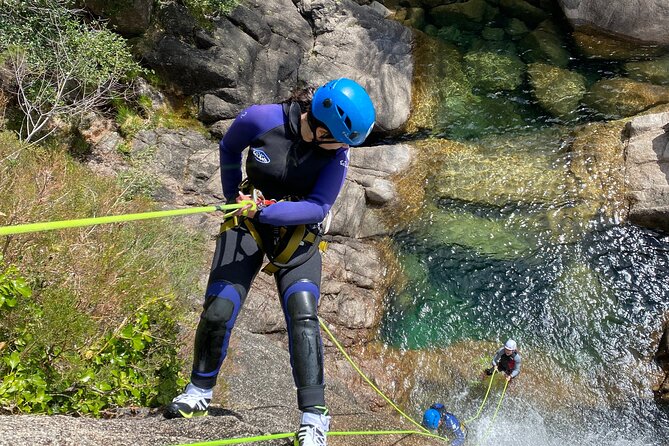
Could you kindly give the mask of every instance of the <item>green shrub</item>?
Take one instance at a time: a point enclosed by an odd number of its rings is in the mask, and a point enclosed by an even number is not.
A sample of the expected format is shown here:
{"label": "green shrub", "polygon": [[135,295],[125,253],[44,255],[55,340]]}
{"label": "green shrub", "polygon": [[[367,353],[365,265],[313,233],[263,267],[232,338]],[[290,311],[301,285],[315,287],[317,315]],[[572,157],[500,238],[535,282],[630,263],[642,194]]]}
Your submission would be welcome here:
{"label": "green shrub", "polygon": [[12,89],[19,107],[25,116],[18,136],[28,141],[38,141],[46,137],[55,128],[52,124],[56,117],[65,122],[108,103],[113,92],[122,94],[126,89],[125,84],[143,71],[133,58],[124,39],[95,21],[83,21],[67,0],[4,0],[0,9],[0,54],[13,78]]}
{"label": "green shrub", "polygon": [[[0,410],[7,412],[84,413],[101,415],[119,406],[153,406],[165,403],[184,385],[178,353],[181,344],[177,324],[186,311],[185,298],[193,292],[204,261],[204,237],[179,225],[177,220],[157,220],[17,235],[0,239],[0,309]],[[10,133],[0,133],[0,226],[154,210],[154,205],[146,199],[127,200],[113,179],[97,177],[69,156],[64,148],[23,147]]]}
{"label": "green shrub", "polygon": [[198,19],[207,19],[209,20],[219,16],[230,12],[239,4],[239,0],[183,0],[184,5],[188,8],[192,15]]}

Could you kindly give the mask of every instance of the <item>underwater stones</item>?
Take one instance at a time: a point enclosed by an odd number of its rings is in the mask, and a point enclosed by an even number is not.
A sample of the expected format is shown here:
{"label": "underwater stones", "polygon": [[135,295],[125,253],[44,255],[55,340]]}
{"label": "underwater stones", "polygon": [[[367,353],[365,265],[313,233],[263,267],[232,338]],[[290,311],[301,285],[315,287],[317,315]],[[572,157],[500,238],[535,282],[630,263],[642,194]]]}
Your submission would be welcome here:
{"label": "underwater stones", "polygon": [[540,62],[544,62],[558,67],[565,68],[570,60],[570,55],[565,46],[554,24],[547,19],[539,25],[536,29],[527,34],[524,38],[520,40],[520,46],[522,50],[522,57],[527,63]]}
{"label": "underwater stones", "polygon": [[525,66],[520,57],[490,52],[472,52],[464,55],[465,70],[474,87],[489,91],[512,90],[519,86],[523,81]]}
{"label": "underwater stones", "polygon": [[559,200],[563,196],[564,172],[560,169],[554,169],[551,155],[538,154],[530,155],[524,152],[486,155],[481,148],[471,145],[461,145],[462,149],[442,155],[443,166],[431,179],[428,185],[429,190],[436,199],[449,199],[498,207],[509,204],[520,205],[551,203]]}
{"label": "underwater stones", "polygon": [[464,246],[474,251],[478,254],[499,260],[505,260],[518,258],[530,251],[530,243],[522,238],[514,228],[508,226],[505,221],[482,217],[464,212],[436,210],[430,214],[424,227],[421,232],[429,239],[429,243]]}
{"label": "underwater stones", "polygon": [[476,30],[481,29],[485,18],[491,8],[484,0],[470,0],[460,3],[456,3],[437,6],[430,10],[430,14],[435,24],[441,27],[454,25],[461,29]]}
{"label": "underwater stones", "polygon": [[513,39],[518,39],[525,35],[530,31],[524,22],[516,18],[511,18],[508,22],[505,28],[505,32]]}
{"label": "underwater stones", "polygon": [[517,18],[530,25],[531,26],[536,26],[548,18],[548,14],[544,10],[533,5],[523,0],[500,0],[500,8],[506,16]]}
{"label": "underwater stones", "polygon": [[669,56],[665,56],[655,60],[636,62],[627,62],[624,66],[630,78],[642,82],[648,82],[660,85],[669,85]]}
{"label": "underwater stones", "polygon": [[623,154],[624,150],[621,138],[624,123],[619,121],[604,123],[591,123],[580,127],[574,130],[571,137],[571,142],[568,149],[570,156],[569,171],[578,183],[578,199],[580,208],[579,215],[585,218],[593,218],[598,212],[610,217],[618,215],[622,211],[623,201],[623,175],[624,163]]}
{"label": "underwater stones", "polygon": [[425,10],[422,8],[410,8],[408,16],[406,23],[406,25],[416,29],[423,29],[426,23],[425,14]]}
{"label": "underwater stones", "polygon": [[586,104],[609,118],[617,118],[631,116],[656,105],[669,102],[669,87],[655,85],[623,78],[616,78],[612,79],[604,79],[597,82],[592,86],[584,98]]}
{"label": "underwater stones", "polygon": [[485,27],[482,31],[481,35],[485,40],[496,41],[502,41],[504,38],[505,32],[503,28]]}
{"label": "underwater stones", "polygon": [[662,53],[663,49],[657,46],[651,45],[643,45],[636,42],[632,42],[609,35],[595,33],[591,28],[572,32],[573,39],[581,53],[587,57],[593,59],[624,60],[636,60],[656,56]]}
{"label": "underwater stones", "polygon": [[455,47],[440,40],[432,38],[422,33],[417,33],[414,54],[414,63],[413,108],[406,130],[410,132],[420,129],[436,127],[437,117],[444,108],[449,108],[449,104],[461,105],[464,109],[472,94],[471,85],[467,79],[461,63],[461,55]]}
{"label": "underwater stones", "polygon": [[578,73],[553,66],[539,63],[535,63],[528,66],[528,72],[530,83],[532,86],[534,94],[541,106],[552,115],[565,120],[575,117],[576,111],[582,98],[586,94],[585,78]]}

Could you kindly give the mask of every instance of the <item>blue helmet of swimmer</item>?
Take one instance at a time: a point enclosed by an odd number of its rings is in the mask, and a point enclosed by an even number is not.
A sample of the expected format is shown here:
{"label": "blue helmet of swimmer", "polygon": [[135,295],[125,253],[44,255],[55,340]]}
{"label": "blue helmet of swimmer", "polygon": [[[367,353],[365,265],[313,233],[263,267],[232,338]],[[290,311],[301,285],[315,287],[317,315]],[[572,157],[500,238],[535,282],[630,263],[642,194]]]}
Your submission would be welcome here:
{"label": "blue helmet of swimmer", "polygon": [[352,146],[361,145],[370,133],[375,123],[375,111],[373,103],[367,91],[355,81],[347,78],[340,78],[331,81],[320,87],[315,91],[312,101],[311,110],[314,117],[325,125],[335,140]]}

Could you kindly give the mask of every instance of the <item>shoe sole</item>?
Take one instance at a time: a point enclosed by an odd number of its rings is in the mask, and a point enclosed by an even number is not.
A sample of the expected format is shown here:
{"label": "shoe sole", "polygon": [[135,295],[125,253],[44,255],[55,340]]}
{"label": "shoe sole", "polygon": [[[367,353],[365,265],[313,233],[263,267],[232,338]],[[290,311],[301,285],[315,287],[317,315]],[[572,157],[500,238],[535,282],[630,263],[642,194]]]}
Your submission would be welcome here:
{"label": "shoe sole", "polygon": [[186,412],[180,410],[176,413],[168,411],[164,412],[164,417],[168,419],[182,418],[189,419],[206,416],[208,415],[208,411],[204,411]]}

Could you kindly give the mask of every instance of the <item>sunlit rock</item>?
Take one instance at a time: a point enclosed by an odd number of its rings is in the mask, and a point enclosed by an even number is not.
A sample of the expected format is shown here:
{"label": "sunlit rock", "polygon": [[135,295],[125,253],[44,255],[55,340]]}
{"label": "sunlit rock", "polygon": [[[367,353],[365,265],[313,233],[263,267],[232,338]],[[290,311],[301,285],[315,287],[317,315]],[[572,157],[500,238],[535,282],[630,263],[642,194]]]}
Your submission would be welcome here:
{"label": "sunlit rock", "polygon": [[642,82],[648,82],[661,85],[669,85],[669,55],[655,60],[638,62],[629,62],[625,64],[625,68],[630,78]]}
{"label": "sunlit rock", "polygon": [[549,65],[538,63],[528,65],[528,72],[530,83],[533,88],[533,92],[539,103],[542,107],[554,116],[567,120],[574,118],[580,102],[586,91],[585,78],[579,73]]}
{"label": "sunlit rock", "polygon": [[636,117],[626,125],[625,175],[626,199],[629,204],[629,219],[636,224],[669,232],[669,132],[669,112],[665,112]]}
{"label": "sunlit rock", "polygon": [[464,55],[465,66],[465,70],[474,87],[487,91],[512,90],[518,87],[523,81],[525,69],[525,65],[520,58],[514,55],[499,54],[491,52],[472,52]]}
{"label": "sunlit rock", "polygon": [[669,102],[669,87],[640,82],[624,78],[615,78],[613,79],[604,79],[597,82],[592,86],[584,98],[584,102],[592,108],[603,114],[610,119],[631,116],[656,105]]}
{"label": "sunlit rock", "polygon": [[669,29],[666,25],[669,20],[669,9],[664,1],[652,0],[618,1],[604,0],[558,0],[567,18],[575,29],[579,30],[587,28],[602,34],[615,35],[630,42],[643,43],[657,45],[669,45]]}

